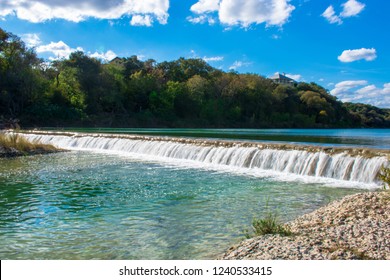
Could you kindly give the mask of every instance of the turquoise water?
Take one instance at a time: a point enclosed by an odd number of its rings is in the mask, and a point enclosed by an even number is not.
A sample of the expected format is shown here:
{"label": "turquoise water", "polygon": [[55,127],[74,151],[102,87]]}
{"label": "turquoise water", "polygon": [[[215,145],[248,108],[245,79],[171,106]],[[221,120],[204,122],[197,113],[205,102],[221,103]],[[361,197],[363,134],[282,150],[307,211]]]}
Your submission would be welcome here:
{"label": "turquoise water", "polygon": [[211,170],[190,168],[148,161],[143,161],[117,155],[74,151],[66,153],[10,159],[0,159],[0,259],[212,259],[243,238],[243,231],[249,228],[252,219],[270,211],[277,211],[282,221],[287,221],[345,195],[363,191],[358,189],[330,187],[319,184],[307,184],[300,182],[283,182],[268,178],[259,178],[247,175]]}
{"label": "turquoise water", "polygon": [[117,133],[152,135],[162,135],[180,137],[202,137],[207,138],[230,139],[268,142],[310,144],[332,146],[354,146],[375,148],[386,149],[390,149],[390,129],[143,129],[111,128],[69,128],[64,131],[86,132]]}

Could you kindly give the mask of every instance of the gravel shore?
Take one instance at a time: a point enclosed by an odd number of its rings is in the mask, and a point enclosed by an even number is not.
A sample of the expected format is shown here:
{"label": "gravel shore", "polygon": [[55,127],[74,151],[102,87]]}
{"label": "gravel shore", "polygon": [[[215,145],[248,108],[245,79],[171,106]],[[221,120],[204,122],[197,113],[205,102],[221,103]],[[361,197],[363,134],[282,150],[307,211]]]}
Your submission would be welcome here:
{"label": "gravel shore", "polygon": [[302,216],[286,225],[293,232],[293,236],[266,235],[248,239],[236,246],[229,248],[219,259],[248,259],[271,260],[275,259],[290,260],[368,259],[390,260],[390,191],[382,191],[380,192],[362,193],[345,197],[339,201],[335,201],[311,213]]}

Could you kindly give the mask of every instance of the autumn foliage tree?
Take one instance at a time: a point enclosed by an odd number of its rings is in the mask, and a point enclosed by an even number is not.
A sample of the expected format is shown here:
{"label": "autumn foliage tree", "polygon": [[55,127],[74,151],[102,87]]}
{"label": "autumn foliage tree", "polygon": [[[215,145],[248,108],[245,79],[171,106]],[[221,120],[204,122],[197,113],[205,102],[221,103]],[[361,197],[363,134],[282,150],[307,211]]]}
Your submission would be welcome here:
{"label": "autumn foliage tree", "polygon": [[241,74],[234,72],[227,72],[214,68],[200,58],[183,58],[158,63],[152,59],[142,61],[136,56],[105,61],[94,58],[80,51],[73,52],[68,58],[45,62],[38,58],[34,50],[27,47],[19,37],[0,29],[0,118],[19,118],[25,126],[44,125],[141,126],[197,127],[245,127],[249,128],[272,127],[390,127],[390,110],[363,104],[342,103],[322,87],[314,83],[299,83],[292,85],[280,85],[262,76],[251,73]]}

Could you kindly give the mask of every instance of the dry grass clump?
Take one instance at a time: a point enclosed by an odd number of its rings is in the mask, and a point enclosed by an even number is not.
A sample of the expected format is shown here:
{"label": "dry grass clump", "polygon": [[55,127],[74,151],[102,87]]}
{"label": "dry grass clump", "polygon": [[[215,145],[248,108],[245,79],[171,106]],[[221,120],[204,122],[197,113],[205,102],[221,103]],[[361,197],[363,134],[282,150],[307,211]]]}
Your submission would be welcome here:
{"label": "dry grass clump", "polygon": [[22,136],[19,135],[15,133],[11,134],[6,134],[0,133],[0,147],[1,147],[6,150],[10,150],[14,149],[20,152],[46,151],[53,151],[57,150],[54,146],[50,145],[43,144],[38,142],[31,142]]}

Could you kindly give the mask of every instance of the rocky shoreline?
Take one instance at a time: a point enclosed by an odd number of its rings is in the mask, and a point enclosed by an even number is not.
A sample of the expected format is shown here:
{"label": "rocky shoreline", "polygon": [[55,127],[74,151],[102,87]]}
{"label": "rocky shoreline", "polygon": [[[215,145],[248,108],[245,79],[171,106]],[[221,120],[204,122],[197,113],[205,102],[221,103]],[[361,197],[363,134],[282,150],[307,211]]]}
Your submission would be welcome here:
{"label": "rocky shoreline", "polygon": [[313,212],[302,216],[286,225],[292,232],[292,236],[266,235],[257,237],[243,241],[239,245],[229,248],[219,259],[231,260],[244,259],[269,260],[327,260],[342,259],[346,260],[363,259],[390,260],[390,190],[378,192],[362,193],[345,197]]}

